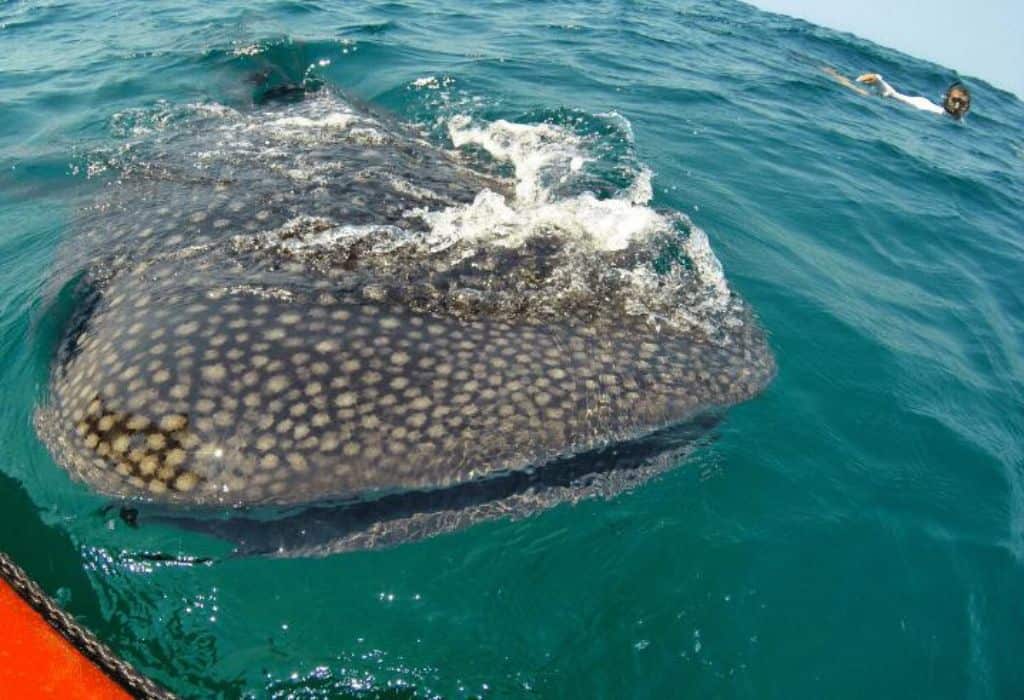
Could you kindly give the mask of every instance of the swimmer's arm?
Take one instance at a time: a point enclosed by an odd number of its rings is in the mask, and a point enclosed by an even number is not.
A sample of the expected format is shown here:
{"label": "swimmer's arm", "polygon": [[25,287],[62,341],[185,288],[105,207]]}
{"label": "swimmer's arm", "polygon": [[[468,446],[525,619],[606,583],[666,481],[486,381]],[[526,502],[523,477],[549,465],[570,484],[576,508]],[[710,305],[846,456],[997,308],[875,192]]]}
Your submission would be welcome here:
{"label": "swimmer's arm", "polygon": [[855,84],[846,77],[839,73],[834,69],[828,66],[823,66],[822,71],[844,86],[864,96],[868,96],[869,93]]}
{"label": "swimmer's arm", "polygon": [[891,98],[920,110],[927,111],[936,114],[944,114],[945,110],[941,106],[934,103],[926,98],[918,96],[911,96],[900,93],[893,89],[878,73],[869,73],[858,76],[857,81],[863,83],[877,85],[880,87],[882,96]]}

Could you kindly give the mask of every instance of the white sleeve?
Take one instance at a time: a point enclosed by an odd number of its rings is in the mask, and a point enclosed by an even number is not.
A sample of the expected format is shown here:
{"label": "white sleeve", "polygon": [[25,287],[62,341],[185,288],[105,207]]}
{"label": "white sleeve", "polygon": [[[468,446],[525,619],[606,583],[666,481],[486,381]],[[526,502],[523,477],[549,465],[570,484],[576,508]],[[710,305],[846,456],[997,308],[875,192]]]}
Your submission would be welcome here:
{"label": "white sleeve", "polygon": [[877,75],[878,79],[877,82],[881,89],[881,95],[884,97],[890,97],[894,95],[898,94],[884,79],[881,75]]}
{"label": "white sleeve", "polygon": [[918,96],[910,96],[902,94],[893,89],[880,75],[878,82],[882,89],[882,97],[889,97],[920,110],[926,111],[935,114],[944,114],[945,110],[939,105],[926,98]]}

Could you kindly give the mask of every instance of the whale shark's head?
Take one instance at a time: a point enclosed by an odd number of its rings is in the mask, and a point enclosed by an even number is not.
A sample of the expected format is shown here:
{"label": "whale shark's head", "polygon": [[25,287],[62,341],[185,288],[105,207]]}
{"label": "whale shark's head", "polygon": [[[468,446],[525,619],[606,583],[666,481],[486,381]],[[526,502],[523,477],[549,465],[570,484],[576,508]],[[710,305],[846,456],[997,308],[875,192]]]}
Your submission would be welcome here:
{"label": "whale shark's head", "polygon": [[[555,192],[550,172],[568,162],[566,173],[579,172],[577,142],[554,126],[454,122],[451,139],[514,160],[530,148],[534,170],[507,181],[462,154],[437,148],[412,128],[361,110],[326,92],[304,101],[247,112],[208,108],[134,150],[138,155],[85,213],[64,259],[67,273],[84,270],[88,292],[67,333],[53,368],[50,399],[38,413],[38,430],[60,464],[104,494],[180,506],[243,507],[375,501],[411,493],[448,493],[505,477],[497,495],[470,498],[476,510],[546,488],[543,480],[508,487],[507,475],[528,473],[717,412],[757,394],[775,373],[763,332],[745,303],[729,289],[704,234],[681,215],[650,209],[636,187],[611,195]],[[555,500],[571,497],[589,471],[577,461]]]}

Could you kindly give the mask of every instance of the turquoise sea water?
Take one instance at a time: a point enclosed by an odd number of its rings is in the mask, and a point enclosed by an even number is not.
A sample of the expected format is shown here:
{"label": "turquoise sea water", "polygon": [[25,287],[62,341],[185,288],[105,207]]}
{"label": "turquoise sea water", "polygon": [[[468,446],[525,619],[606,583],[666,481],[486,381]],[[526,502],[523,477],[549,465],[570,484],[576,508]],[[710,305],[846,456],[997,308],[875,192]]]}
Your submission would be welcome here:
{"label": "turquoise sea water", "polygon": [[[184,696],[369,697],[1020,697],[1024,688],[1024,470],[1024,105],[1015,97],[969,77],[975,108],[962,124],[847,91],[820,71],[827,64],[848,75],[875,69],[904,91],[937,96],[955,73],[838,33],[724,1],[674,3],[368,3],[355,7],[295,2],[150,4],[11,2],[0,5],[0,549],[9,552],[78,618],[144,672]],[[398,548],[313,559],[227,558],[228,549],[170,528],[130,528],[54,463],[31,429],[33,409],[44,396],[60,314],[43,303],[48,273],[79,196],[105,180],[128,131],[191,103],[245,106],[254,91],[245,78],[265,64],[333,87],[426,126],[458,114],[528,123],[573,119],[598,139],[612,112],[639,160],[654,172],[654,205],[682,210],[707,232],[731,284],[751,302],[769,333],[780,373],[764,395],[732,410],[712,441],[673,471],[612,501],[586,500],[521,520],[501,520]]]}

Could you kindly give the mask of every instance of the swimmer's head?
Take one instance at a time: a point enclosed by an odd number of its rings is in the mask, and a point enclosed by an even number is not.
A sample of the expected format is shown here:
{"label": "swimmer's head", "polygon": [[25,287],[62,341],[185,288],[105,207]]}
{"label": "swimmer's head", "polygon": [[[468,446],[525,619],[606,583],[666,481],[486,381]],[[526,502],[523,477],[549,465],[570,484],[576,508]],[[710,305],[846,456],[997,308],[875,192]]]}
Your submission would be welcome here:
{"label": "swimmer's head", "polygon": [[943,101],[943,107],[947,113],[956,118],[961,118],[969,111],[971,103],[971,97],[967,88],[961,82],[956,81],[946,91]]}

